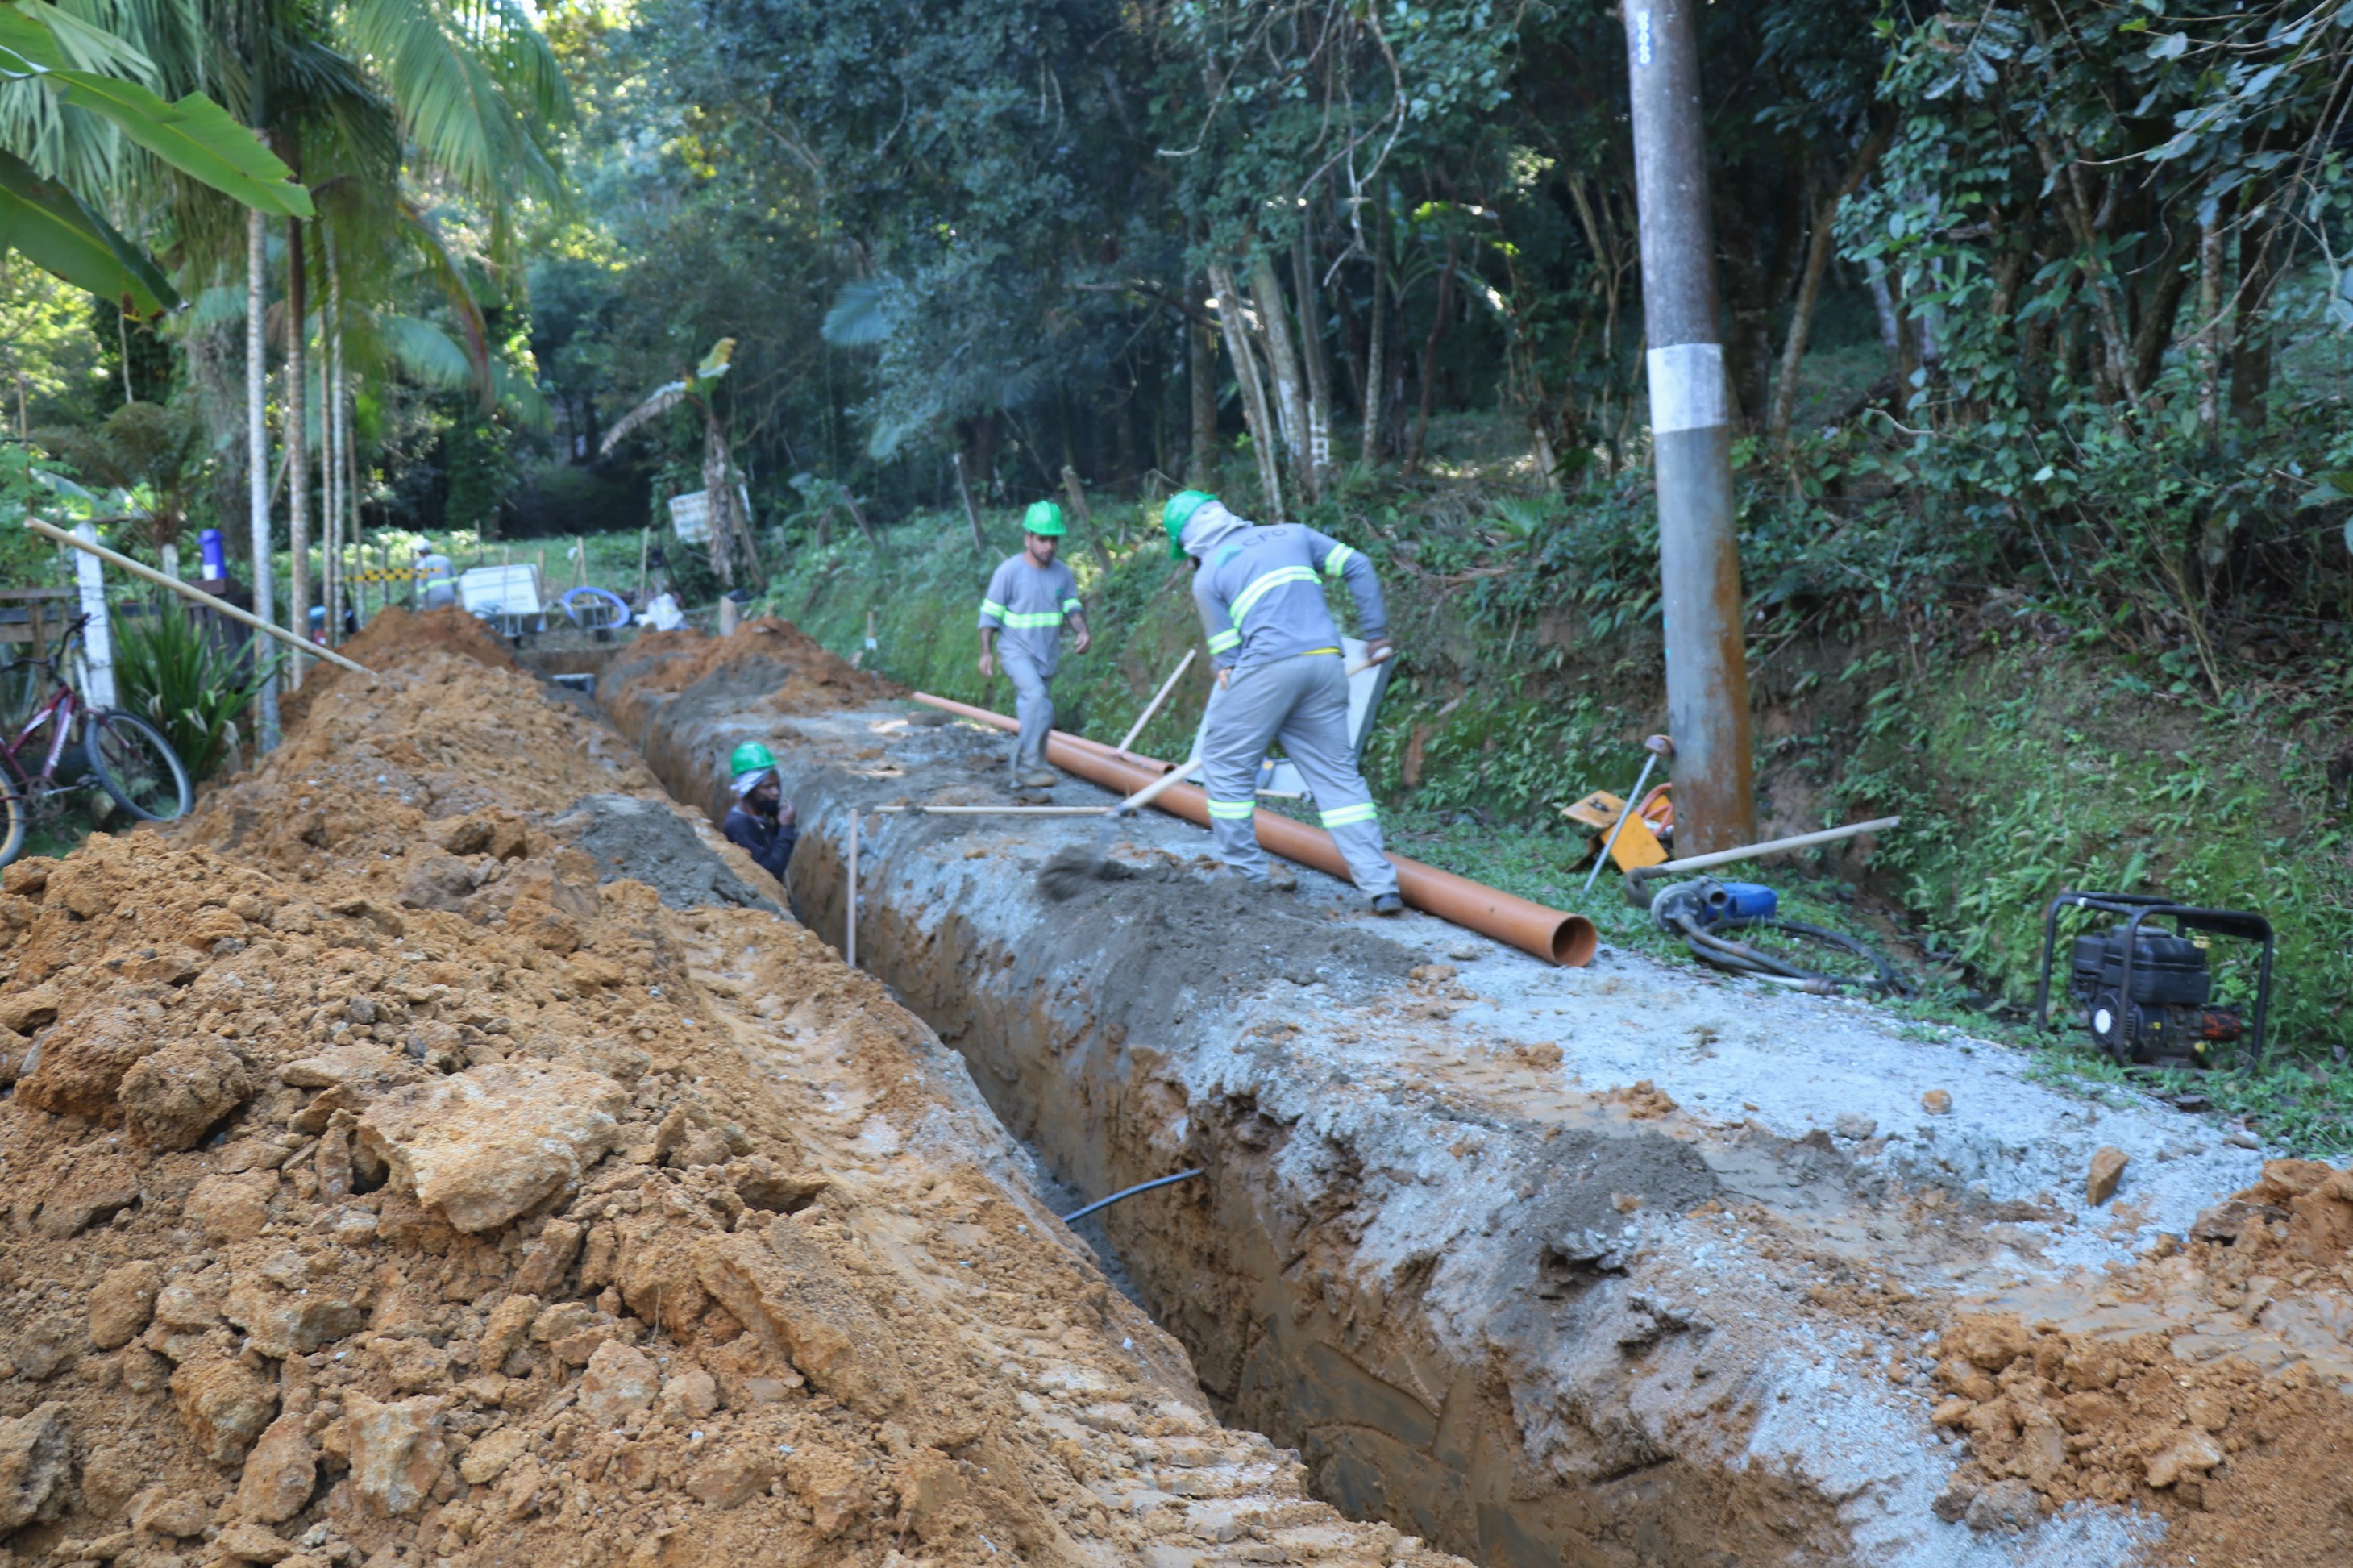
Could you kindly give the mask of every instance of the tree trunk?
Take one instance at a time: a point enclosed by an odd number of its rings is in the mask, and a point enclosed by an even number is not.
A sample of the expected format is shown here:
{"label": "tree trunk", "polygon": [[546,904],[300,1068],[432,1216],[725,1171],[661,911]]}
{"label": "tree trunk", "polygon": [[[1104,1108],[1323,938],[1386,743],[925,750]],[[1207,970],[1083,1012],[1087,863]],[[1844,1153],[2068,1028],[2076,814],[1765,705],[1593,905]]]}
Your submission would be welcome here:
{"label": "tree trunk", "polygon": [[1230,268],[1220,264],[1209,268],[1209,279],[1218,297],[1221,333],[1234,366],[1261,485],[1261,503],[1266,521],[1282,522],[1285,517],[1278,457],[1279,440],[1266,392],[1250,344],[1251,335],[1246,321],[1247,312]]}
{"label": "tree trunk", "polygon": [[1810,239],[1772,395],[1767,430],[1776,440],[1786,441],[1793,415],[1799,376],[1825,270],[1835,248],[1835,218],[1840,207],[1858,190],[1888,142],[1885,132],[1873,132],[1865,141],[1835,193],[1817,208]]}
{"label": "tree trunk", "polygon": [[1459,257],[1458,241],[1451,236],[1448,237],[1446,259],[1438,276],[1437,296],[1431,323],[1421,355],[1419,399],[1418,416],[1404,467],[1407,478],[1418,477],[1425,449],[1427,428],[1432,410],[1436,376],[1435,358],[1452,310],[1454,275]]}
{"label": "tree trunk", "polygon": [[1293,242],[1293,264],[1301,332],[1301,352],[1308,387],[1306,456],[1314,495],[1321,496],[1328,486],[1333,464],[1331,429],[1333,402],[1331,371],[1325,350],[1322,309],[1303,221]]}
{"label": "tree trunk", "polygon": [[[282,440],[287,462],[290,504],[289,630],[307,639],[311,596],[307,418],[307,275],[303,230],[299,219],[287,220],[287,269],[286,406]],[[307,674],[309,660],[297,651],[288,664],[292,683],[299,686]]]}
{"label": "tree trunk", "polygon": [[2264,423],[2265,402],[2272,376],[2272,341],[2268,324],[2263,318],[2274,270],[2269,247],[2274,227],[2258,205],[2250,210],[2250,221],[2241,228],[2239,281],[2232,309],[2229,405],[2232,421],[2253,431]]}
{"label": "tree trunk", "polygon": [[2222,277],[2226,262],[2225,232],[2220,203],[2201,212],[2197,325],[2193,340],[2198,382],[2198,416],[2200,427],[2210,445],[2217,439],[2220,419],[2220,354],[2222,306]]}
{"label": "tree trunk", "polygon": [[966,517],[975,552],[986,556],[987,546],[977,516],[968,481],[964,452],[959,450],[952,454],[952,461],[962,507]]}
{"label": "tree trunk", "polygon": [[706,500],[707,547],[710,564],[723,590],[735,587],[733,487],[729,472],[727,450],[714,410],[704,408],[706,440],[702,472]]}
{"label": "tree trunk", "polygon": [[[270,504],[271,482],[267,421],[267,218],[257,208],[248,214],[248,279],[247,364],[248,501],[254,614],[275,622]],[[256,700],[258,751],[266,752],[277,747],[280,732],[277,679],[274,673],[264,679]],[[248,642],[257,662],[269,659],[258,634]]]}
{"label": "tree trunk", "polygon": [[1305,383],[1284,297],[1271,259],[1261,248],[1253,251],[1251,266],[1257,316],[1275,387],[1286,456],[1289,460],[1295,491],[1304,503],[1315,500],[1318,492],[1309,450],[1310,419]]}
{"label": "tree trunk", "polygon": [[1887,270],[1883,260],[1876,256],[1868,256],[1863,261],[1867,288],[1873,301],[1883,350],[1888,355],[1891,372],[1901,377],[1905,373],[1904,334]]}
{"label": "tree trunk", "polygon": [[1368,469],[1377,467],[1387,401],[1388,313],[1387,299],[1390,223],[1385,187],[1375,215],[1368,334],[1361,439],[1362,461]]}
{"label": "tree trunk", "polygon": [[[1188,315],[1185,318],[1190,424],[1190,444],[1186,471],[1186,483],[1195,488],[1208,489],[1213,484],[1217,445],[1218,403],[1216,383],[1216,335],[1211,326]],[[1197,281],[1192,291],[1197,297],[1205,291],[1202,281]]]}
{"label": "tree trunk", "polygon": [[1073,515],[1085,532],[1088,543],[1099,567],[1107,578],[1113,567],[1111,556],[1092,516],[1081,478],[1073,467],[1066,464],[1062,468],[1060,476]]}
{"label": "tree trunk", "polygon": [[2082,165],[2071,155],[2064,163],[2048,139],[2038,138],[2035,143],[2057,198],[2057,204],[2073,234],[2077,249],[2075,263],[2100,334],[2102,351],[2098,378],[2111,400],[2137,401],[2138,388],[2126,335],[2109,283],[2112,274],[2102,260],[2099,240],[2102,229],[2094,221],[2082,180]]}
{"label": "tree trunk", "polygon": [[343,355],[343,327],[339,266],[331,231],[322,226],[321,232],[329,292],[327,332],[328,360],[325,412],[327,418],[329,491],[324,528],[324,603],[328,645],[334,646],[342,641],[342,607],[344,591],[342,551],[347,506],[348,442]]}

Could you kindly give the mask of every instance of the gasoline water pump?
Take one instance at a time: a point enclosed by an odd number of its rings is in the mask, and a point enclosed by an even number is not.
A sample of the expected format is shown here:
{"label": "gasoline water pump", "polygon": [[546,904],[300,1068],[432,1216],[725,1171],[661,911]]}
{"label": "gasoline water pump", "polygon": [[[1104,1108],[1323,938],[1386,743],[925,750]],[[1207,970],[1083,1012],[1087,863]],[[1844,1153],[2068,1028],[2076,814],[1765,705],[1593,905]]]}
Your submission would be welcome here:
{"label": "gasoline water pump", "polygon": [[[2120,1065],[2171,1068],[2207,1068],[2235,1064],[2252,1068],[2262,1057],[2275,948],[2273,927],[2262,915],[2182,906],[2165,896],[2067,890],[2052,900],[2046,910],[2036,1006],[2037,1026],[2049,1028],[2061,910],[2073,908],[2123,918],[2072,938],[2065,989],[2075,1023]],[[2210,938],[2217,936],[2261,945],[2252,1009],[2216,1001]]]}
{"label": "gasoline water pump", "polygon": [[1750,979],[1821,994],[1832,994],[1839,987],[1853,987],[1895,995],[1913,995],[1915,987],[1877,950],[1849,934],[1779,917],[1778,895],[1767,885],[1705,877],[1658,886],[1635,876],[1628,880],[1628,897],[1647,911],[1659,930],[1682,938],[1699,961]]}

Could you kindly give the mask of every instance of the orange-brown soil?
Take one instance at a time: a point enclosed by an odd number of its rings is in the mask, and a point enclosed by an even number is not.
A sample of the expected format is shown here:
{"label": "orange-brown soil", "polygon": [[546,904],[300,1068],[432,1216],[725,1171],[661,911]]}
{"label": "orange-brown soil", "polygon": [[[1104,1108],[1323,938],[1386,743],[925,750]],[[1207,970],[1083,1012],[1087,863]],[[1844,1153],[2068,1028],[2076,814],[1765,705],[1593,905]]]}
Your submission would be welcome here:
{"label": "orange-brown soil", "polygon": [[2353,1495],[2343,1479],[2353,1457],[2353,1371],[2341,1344],[2353,1318],[2353,1172],[2304,1160],[2274,1160],[2259,1185],[2205,1213],[2186,1245],[2171,1245],[2107,1280],[2087,1322],[2029,1321],[2016,1314],[1965,1315],[1943,1335],[1936,1381],[1946,1396],[1934,1420],[1968,1434],[1973,1457],[1945,1506],[1957,1511],[1983,1488],[2022,1483],[2053,1506],[2079,1499],[2137,1505],[2164,1515],[2169,1526],[2158,1553],[2167,1563],[2311,1564],[2353,1562]]}
{"label": "orange-brown soil", "polygon": [[[203,1563],[596,1565],[1329,1562],[1435,1565],[1451,1560],[1306,1499],[1294,1457],[1208,1418],[1181,1349],[1118,1296],[1021,1182],[1020,1160],[934,1035],[788,917],[748,907],[675,908],[572,836],[584,796],[670,810],[634,756],[446,615],[379,620],[352,651],[377,673],[317,681],[286,745],[170,832],[95,837],[69,857],[21,862],[0,883],[0,1150],[7,1224],[0,1230],[0,1532],[15,1558],[179,1568]],[[699,824],[703,848],[751,886],[774,885]]]}

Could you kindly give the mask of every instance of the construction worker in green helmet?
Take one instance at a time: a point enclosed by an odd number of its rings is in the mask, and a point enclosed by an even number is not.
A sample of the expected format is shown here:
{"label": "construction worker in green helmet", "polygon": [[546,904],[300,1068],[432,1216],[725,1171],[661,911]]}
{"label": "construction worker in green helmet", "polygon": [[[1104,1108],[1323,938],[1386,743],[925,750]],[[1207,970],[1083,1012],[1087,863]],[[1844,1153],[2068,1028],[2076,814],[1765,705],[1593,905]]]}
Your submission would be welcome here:
{"label": "construction worker in green helmet", "polygon": [[1386,854],[1375,807],[1357,767],[1348,731],[1348,687],[1339,633],[1324,600],[1325,582],[1344,581],[1354,599],[1370,658],[1385,658],[1389,649],[1384,599],[1372,566],[1360,552],[1301,524],[1257,525],[1237,517],[1208,493],[1186,490],[1167,501],[1162,516],[1173,559],[1194,561],[1194,597],[1202,617],[1216,679],[1202,733],[1203,780],[1217,852],[1227,865],[1257,884],[1270,881],[1269,863],[1256,838],[1254,814],[1261,762],[1276,741],[1304,778],[1322,821],[1376,914],[1393,915],[1402,908],[1396,872]]}
{"label": "construction worker in green helmet", "polygon": [[783,798],[775,757],[764,744],[749,742],[735,747],[728,765],[736,802],[723,822],[723,836],[746,851],[756,863],[782,883],[797,837],[797,812],[793,802]]}
{"label": "construction worker in green helmet", "polygon": [[1055,557],[1067,530],[1059,505],[1040,500],[1028,507],[1024,519],[1024,549],[996,567],[979,610],[979,673],[987,679],[1000,664],[1015,690],[1019,732],[1013,758],[1014,782],[1018,788],[1050,789],[1060,778],[1047,764],[1045,751],[1054,717],[1050,689],[1061,650],[1061,629],[1067,620],[1073,632],[1071,652],[1084,653],[1091,640],[1071,570]]}

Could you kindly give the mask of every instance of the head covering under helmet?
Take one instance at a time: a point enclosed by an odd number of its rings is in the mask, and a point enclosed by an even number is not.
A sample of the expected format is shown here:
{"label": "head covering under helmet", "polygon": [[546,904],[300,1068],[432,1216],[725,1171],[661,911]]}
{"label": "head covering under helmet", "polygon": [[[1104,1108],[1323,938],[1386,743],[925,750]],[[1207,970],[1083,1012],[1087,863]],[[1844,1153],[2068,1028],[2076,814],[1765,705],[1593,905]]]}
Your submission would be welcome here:
{"label": "head covering under helmet", "polygon": [[1181,560],[1186,556],[1181,542],[1186,521],[1202,505],[1217,499],[1212,493],[1198,490],[1185,490],[1170,497],[1164,506],[1162,522],[1170,542],[1171,560]]}

